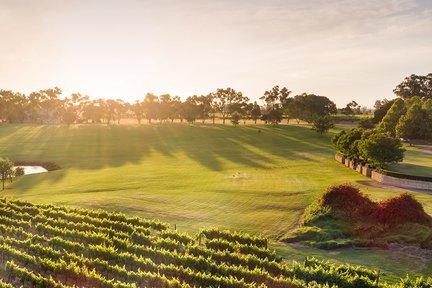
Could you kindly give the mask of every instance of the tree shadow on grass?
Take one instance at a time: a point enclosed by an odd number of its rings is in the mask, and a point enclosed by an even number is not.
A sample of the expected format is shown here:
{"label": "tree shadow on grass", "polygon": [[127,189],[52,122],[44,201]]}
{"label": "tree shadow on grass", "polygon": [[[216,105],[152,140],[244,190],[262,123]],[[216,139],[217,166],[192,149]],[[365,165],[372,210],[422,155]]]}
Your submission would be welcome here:
{"label": "tree shadow on grass", "polygon": [[[174,159],[182,154],[206,169],[219,172],[225,170],[225,163],[232,163],[258,169],[267,169],[274,165],[280,160],[292,160],[315,161],[308,155],[313,154],[330,154],[334,152],[330,146],[328,137],[321,137],[307,127],[291,126],[229,126],[205,124],[188,125],[184,124],[156,124],[152,125],[119,126],[115,125],[49,125],[45,126],[31,125],[6,125],[0,127],[0,155],[7,155],[15,161],[32,161],[55,162],[63,168],[94,169],[113,167],[118,167],[128,164],[138,164],[157,154]],[[31,181],[33,185],[45,178],[51,181],[59,181],[67,174],[64,170],[49,177],[36,177]]]}

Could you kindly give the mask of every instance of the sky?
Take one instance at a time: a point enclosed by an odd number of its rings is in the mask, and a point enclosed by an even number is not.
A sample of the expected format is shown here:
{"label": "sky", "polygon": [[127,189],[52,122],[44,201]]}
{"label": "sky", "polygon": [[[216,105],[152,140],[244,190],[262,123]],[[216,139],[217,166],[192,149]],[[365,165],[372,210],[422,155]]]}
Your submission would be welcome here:
{"label": "sky", "polygon": [[206,94],[219,88],[232,87],[255,101],[275,85],[287,87],[295,95],[305,92],[330,97],[340,108],[353,99],[363,106],[371,107],[377,99],[394,98],[393,89],[409,74],[425,75],[432,72],[432,0],[354,0],[350,1],[322,0],[160,0],[156,1],[136,0],[33,0],[0,0],[0,89],[8,89],[25,93],[57,86],[63,90],[63,97],[76,92],[95,98],[121,98],[131,102],[144,97],[146,93],[178,95],[184,99],[188,96]]}

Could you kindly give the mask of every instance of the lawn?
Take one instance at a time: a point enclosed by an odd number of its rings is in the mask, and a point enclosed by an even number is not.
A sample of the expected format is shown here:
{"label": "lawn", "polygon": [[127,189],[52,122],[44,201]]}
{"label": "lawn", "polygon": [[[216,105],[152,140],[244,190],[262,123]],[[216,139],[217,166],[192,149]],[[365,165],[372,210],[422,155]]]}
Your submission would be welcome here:
{"label": "lawn", "polygon": [[[17,161],[54,161],[63,169],[43,174],[20,177],[2,193],[9,197],[18,198],[38,203],[51,203],[89,208],[102,208],[150,218],[157,218],[177,226],[180,231],[194,232],[205,225],[267,235],[274,240],[295,226],[304,209],[329,185],[347,182],[353,182],[375,199],[383,199],[397,192],[362,185],[355,182],[368,179],[332,160],[335,152],[328,142],[334,132],[321,136],[306,126],[289,125],[271,126],[243,126],[160,124],[136,126],[75,125],[71,126],[0,125],[0,156]],[[427,212],[432,215],[431,195],[416,194],[416,198],[424,204]],[[400,274],[405,269],[397,269],[385,261],[381,261],[382,270]],[[334,257],[323,252],[331,258],[349,263],[351,254],[347,253]],[[375,254],[369,251],[360,255],[372,255],[362,260],[359,255],[355,263],[370,264],[370,257]],[[290,247],[277,246],[279,250],[288,255],[294,250]],[[308,255],[308,250],[297,249],[296,255]],[[380,259],[391,259],[393,254],[383,253]]]}
{"label": "lawn", "polygon": [[405,148],[406,149],[404,161],[400,163],[389,166],[389,170],[412,175],[424,176],[428,177],[432,177],[432,151],[432,147],[423,145],[415,146],[410,146],[406,145]]}

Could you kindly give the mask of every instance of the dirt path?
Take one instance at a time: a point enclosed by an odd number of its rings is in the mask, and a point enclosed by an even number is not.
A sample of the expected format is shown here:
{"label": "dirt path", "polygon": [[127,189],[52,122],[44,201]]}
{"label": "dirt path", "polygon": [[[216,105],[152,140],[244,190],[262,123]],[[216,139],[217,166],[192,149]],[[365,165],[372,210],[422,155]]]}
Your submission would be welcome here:
{"label": "dirt path", "polygon": [[425,148],[421,148],[420,151],[428,154],[432,154],[432,147],[423,147]]}
{"label": "dirt path", "polygon": [[387,185],[383,184],[373,181],[362,180],[358,180],[357,183],[367,186],[371,187],[375,187],[384,189],[389,190],[407,192],[413,192],[427,194],[432,195],[432,191],[428,190],[417,189],[413,188],[403,188],[395,186]]}

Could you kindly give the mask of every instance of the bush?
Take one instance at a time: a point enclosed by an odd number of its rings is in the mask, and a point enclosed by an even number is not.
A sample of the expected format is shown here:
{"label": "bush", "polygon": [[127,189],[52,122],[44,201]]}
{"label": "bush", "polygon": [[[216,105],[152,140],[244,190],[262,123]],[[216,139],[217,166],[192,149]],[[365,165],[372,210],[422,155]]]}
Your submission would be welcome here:
{"label": "bush", "polygon": [[329,206],[333,209],[342,214],[351,218],[367,218],[374,214],[377,204],[374,202],[367,196],[360,192],[358,188],[353,186],[350,184],[342,184],[335,186],[330,186],[322,196],[319,200],[319,204],[323,206]]}
{"label": "bush", "polygon": [[15,170],[15,176],[17,177],[25,175],[25,172],[23,167],[16,167]]}
{"label": "bush", "polygon": [[408,193],[404,193],[399,195],[380,202],[377,208],[376,213],[376,218],[379,223],[393,227],[408,222],[424,224],[431,224],[431,217],[427,214],[425,212],[421,204],[410,195]]}

